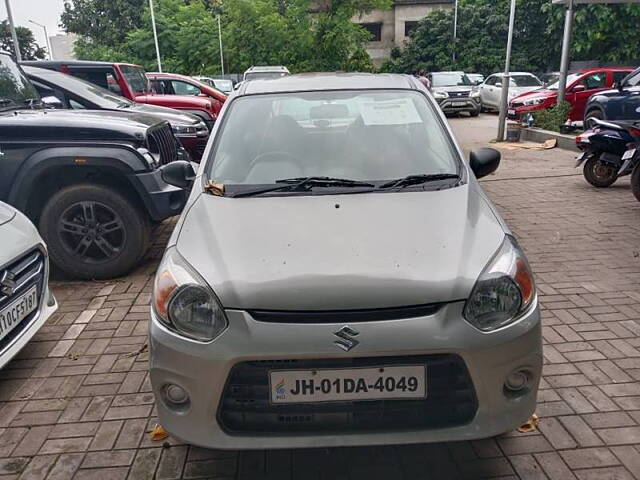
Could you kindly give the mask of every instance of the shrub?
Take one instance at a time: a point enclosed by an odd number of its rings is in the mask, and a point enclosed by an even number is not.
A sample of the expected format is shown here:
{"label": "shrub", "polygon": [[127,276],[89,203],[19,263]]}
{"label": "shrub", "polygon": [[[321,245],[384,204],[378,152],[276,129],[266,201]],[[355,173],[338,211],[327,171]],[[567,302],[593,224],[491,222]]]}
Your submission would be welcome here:
{"label": "shrub", "polygon": [[565,123],[569,115],[569,113],[572,107],[569,103],[565,102],[562,104],[557,104],[551,108],[539,111],[533,113],[534,121],[534,126],[547,130],[559,132],[560,130],[560,126]]}

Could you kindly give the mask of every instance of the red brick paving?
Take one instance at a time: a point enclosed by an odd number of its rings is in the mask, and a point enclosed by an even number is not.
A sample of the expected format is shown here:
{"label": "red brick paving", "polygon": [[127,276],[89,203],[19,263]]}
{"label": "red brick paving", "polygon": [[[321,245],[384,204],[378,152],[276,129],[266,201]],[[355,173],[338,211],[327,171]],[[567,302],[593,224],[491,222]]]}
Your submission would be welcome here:
{"label": "red brick paving", "polygon": [[156,245],[145,265],[128,277],[110,283],[57,281],[52,284],[61,308],[22,353],[0,373],[0,479],[176,479],[180,478],[299,479],[410,479],[543,478],[562,480],[640,479],[640,204],[633,199],[626,181],[604,191],[591,188],[571,168],[571,154],[556,150],[545,152],[508,152],[500,173],[482,184],[522,243],[535,272],[541,297],[545,348],[544,376],[539,397],[540,430],[526,434],[516,432],[482,441],[412,446],[288,451],[219,452],[186,446],[169,439],[165,446],[152,441],[148,433],[155,423],[153,401],[147,371],[147,353],[139,353],[146,342],[150,282],[154,267],[173,224],[168,221],[156,230]]}

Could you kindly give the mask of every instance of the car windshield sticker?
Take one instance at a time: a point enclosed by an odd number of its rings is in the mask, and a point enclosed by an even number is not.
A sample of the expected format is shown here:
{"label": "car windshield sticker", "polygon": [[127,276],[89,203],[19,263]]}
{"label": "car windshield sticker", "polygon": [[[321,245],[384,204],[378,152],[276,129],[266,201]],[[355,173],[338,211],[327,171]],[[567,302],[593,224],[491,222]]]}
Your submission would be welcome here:
{"label": "car windshield sticker", "polygon": [[373,125],[404,125],[408,124],[423,123],[412,100],[408,98],[395,98],[387,100],[377,100],[370,97],[359,97],[358,101],[360,111],[364,124],[368,126]]}

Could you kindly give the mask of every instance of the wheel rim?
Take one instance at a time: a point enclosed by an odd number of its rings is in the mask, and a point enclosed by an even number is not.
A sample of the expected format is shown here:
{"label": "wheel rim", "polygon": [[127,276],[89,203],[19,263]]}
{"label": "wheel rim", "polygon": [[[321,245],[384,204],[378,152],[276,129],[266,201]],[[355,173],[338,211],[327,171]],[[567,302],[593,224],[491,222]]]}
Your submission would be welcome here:
{"label": "wheel rim", "polygon": [[57,231],[63,247],[67,252],[86,263],[105,263],[119,256],[126,243],[126,230],[122,218],[110,207],[102,203],[91,201],[85,201],[73,204],[65,210],[59,219]]}
{"label": "wheel rim", "polygon": [[602,180],[608,180],[615,174],[615,170],[611,167],[600,164],[595,164],[593,171],[594,175],[598,178]]}

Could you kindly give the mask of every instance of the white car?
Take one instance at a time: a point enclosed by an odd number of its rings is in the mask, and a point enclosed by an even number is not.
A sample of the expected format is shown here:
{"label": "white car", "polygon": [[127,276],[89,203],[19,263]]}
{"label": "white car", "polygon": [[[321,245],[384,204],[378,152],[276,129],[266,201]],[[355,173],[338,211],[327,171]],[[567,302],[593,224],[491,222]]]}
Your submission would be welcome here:
{"label": "white car", "polygon": [[0,274],[0,368],[2,368],[20,351],[57,309],[57,303],[48,286],[49,263],[47,251],[43,241],[35,227],[27,217],[8,205],[0,202]]}
{"label": "white car", "polygon": [[[480,97],[482,109],[487,110],[499,110],[500,106],[500,101],[502,93],[503,73],[496,73],[488,77],[479,87]],[[525,72],[512,72],[510,75],[510,81],[508,95],[508,101],[519,95],[543,87],[542,82],[533,74]]]}

